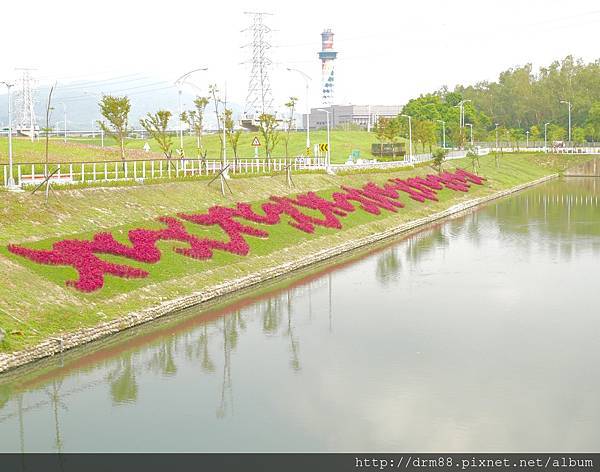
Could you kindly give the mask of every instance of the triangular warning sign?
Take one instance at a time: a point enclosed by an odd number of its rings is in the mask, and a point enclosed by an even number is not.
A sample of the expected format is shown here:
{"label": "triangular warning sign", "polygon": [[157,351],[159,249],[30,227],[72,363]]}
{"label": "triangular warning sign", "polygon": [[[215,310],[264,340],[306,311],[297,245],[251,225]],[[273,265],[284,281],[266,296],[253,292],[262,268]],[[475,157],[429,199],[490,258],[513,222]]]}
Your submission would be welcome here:
{"label": "triangular warning sign", "polygon": [[261,146],[260,142],[257,136],[255,136],[252,142],[252,146]]}

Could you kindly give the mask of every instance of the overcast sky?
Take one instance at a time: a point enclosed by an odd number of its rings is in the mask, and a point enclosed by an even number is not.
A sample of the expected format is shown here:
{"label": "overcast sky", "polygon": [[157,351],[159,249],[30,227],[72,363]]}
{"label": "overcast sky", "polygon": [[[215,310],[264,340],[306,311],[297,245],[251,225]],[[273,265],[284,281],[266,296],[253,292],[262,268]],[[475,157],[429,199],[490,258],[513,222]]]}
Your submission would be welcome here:
{"label": "overcast sky", "polygon": [[325,28],[332,28],[335,34],[334,46],[339,53],[336,69],[336,103],[402,104],[411,97],[440,87],[493,79],[505,68],[530,62],[539,67],[570,53],[592,61],[600,56],[597,30],[600,24],[600,5],[597,0],[459,1],[424,0],[416,1],[274,1],[270,0],[205,2],[201,1],[144,1],[104,0],[98,2],[32,0],[28,2],[5,1],[2,7],[0,81],[17,77],[16,67],[34,67],[41,83],[58,80],[59,86],[75,80],[106,80],[138,95],[169,86],[180,74],[204,65],[210,70],[194,75],[195,83],[202,88],[209,82],[227,83],[228,100],[243,104],[247,94],[249,66],[239,64],[250,58],[250,49],[240,47],[250,39],[241,32],[249,23],[248,10],[270,12],[267,22],[273,29],[269,54],[273,60],[272,83],[276,103],[281,105],[290,94],[300,97],[305,107],[304,82],[299,75],[288,72],[278,63],[301,69],[313,77],[310,104],[319,106],[320,64],[316,56],[320,46],[320,33]]}

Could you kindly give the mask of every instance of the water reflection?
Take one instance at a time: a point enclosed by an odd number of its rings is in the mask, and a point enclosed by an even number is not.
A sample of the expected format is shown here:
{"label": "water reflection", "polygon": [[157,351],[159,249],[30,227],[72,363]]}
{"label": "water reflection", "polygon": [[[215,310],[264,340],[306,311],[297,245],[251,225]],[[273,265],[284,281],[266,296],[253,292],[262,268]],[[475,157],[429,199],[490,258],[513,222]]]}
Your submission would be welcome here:
{"label": "water reflection", "polygon": [[388,450],[392,449],[455,450],[591,449],[600,431],[599,382],[592,374],[600,361],[600,349],[597,337],[600,321],[592,315],[600,245],[600,211],[596,181],[585,179],[549,183],[425,230],[359,260],[342,264],[333,271],[316,275],[284,288],[202,314],[125,333],[86,353],[52,360],[43,370],[0,384],[0,449],[4,451],[261,450]]}

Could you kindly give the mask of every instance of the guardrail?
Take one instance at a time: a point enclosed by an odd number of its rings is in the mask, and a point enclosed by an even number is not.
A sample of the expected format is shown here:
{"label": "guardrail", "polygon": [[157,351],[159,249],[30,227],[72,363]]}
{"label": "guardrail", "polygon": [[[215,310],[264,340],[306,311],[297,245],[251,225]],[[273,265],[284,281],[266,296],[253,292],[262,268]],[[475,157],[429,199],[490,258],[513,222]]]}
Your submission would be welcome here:
{"label": "guardrail", "polygon": [[490,148],[491,152],[545,152],[557,154],[586,154],[593,155],[600,154],[600,146],[592,147],[585,147],[581,146],[575,147],[545,147],[540,147],[494,147]]}
{"label": "guardrail", "polygon": [[[152,160],[111,161],[52,163],[15,163],[12,167],[14,180],[17,186],[34,185],[43,181],[47,175],[54,173],[51,178],[52,183],[67,184],[73,184],[89,182],[102,182],[172,178],[176,178],[217,174],[225,167],[220,160],[185,159],[156,159]],[[233,174],[253,174],[277,172],[283,172],[288,164],[292,165],[292,170],[320,170],[325,168],[325,158],[285,158],[259,159],[240,158],[236,160],[228,160],[229,172]],[[0,168],[3,185],[7,186],[9,174],[9,164],[2,164]]]}

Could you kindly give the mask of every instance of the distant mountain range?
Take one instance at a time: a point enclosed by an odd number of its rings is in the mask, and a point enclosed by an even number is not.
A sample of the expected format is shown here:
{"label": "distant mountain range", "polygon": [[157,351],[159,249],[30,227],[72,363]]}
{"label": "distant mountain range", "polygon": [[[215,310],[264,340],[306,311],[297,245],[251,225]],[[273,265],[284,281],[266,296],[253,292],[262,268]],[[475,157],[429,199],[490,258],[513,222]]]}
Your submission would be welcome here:
{"label": "distant mountain range", "polygon": [[[127,95],[131,100],[130,127],[139,128],[139,119],[148,113],[163,109],[171,111],[174,116],[171,124],[174,128],[178,126],[177,119],[179,108],[178,92],[177,88],[168,82],[146,79],[126,89],[124,85],[100,83],[96,81],[82,81],[69,83],[63,86],[58,85],[53,94],[50,127],[62,130],[64,126],[64,110],[66,106],[67,124],[67,129],[80,131],[91,129],[92,125],[97,129],[97,122],[101,117],[98,104],[103,93],[122,96]],[[49,86],[41,86],[35,92],[35,110],[38,126],[44,127]],[[7,94],[0,95],[0,128],[6,127],[8,123],[7,102]],[[205,119],[206,129],[216,128],[216,121],[213,104],[209,103],[206,112]],[[181,99],[184,110],[192,108],[195,95],[183,89]],[[236,118],[241,116],[244,107],[236,103],[228,103],[227,107],[232,109]],[[15,91],[19,86],[14,86],[13,91],[13,120],[15,120]]]}

